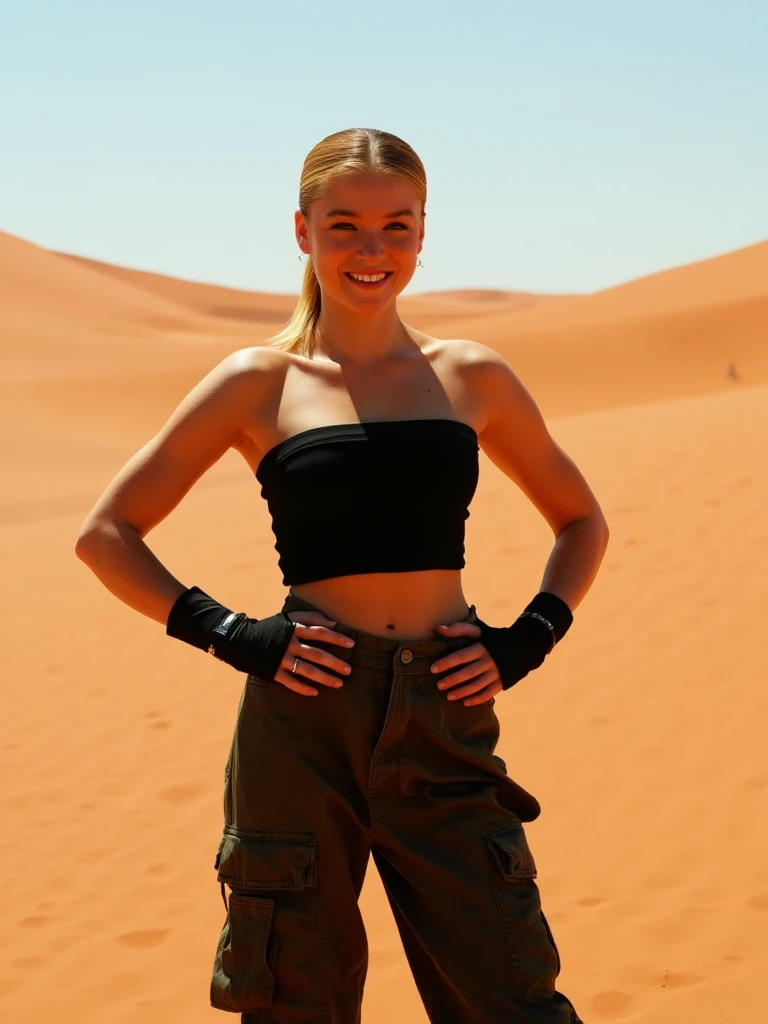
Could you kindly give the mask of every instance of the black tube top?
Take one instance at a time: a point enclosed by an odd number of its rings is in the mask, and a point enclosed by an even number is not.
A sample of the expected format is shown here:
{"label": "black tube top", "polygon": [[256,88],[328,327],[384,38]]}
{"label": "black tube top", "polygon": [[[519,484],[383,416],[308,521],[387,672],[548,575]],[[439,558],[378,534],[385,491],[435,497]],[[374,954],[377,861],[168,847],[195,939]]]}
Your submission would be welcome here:
{"label": "black tube top", "polygon": [[450,418],[359,422],[310,428],[288,438],[267,451],[254,472],[271,515],[279,566],[286,586],[353,574],[464,568],[464,527],[479,478],[478,439],[475,430],[467,424]]}

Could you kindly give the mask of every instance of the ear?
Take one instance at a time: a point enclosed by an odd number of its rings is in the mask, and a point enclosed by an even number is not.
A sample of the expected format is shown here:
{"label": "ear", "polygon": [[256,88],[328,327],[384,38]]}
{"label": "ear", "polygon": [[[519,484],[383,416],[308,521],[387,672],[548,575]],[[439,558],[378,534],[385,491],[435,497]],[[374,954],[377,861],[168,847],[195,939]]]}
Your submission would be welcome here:
{"label": "ear", "polygon": [[422,248],[425,234],[425,214],[422,214],[418,242],[418,248],[417,252],[420,253]]}
{"label": "ear", "polygon": [[308,255],[310,252],[306,219],[305,219],[300,210],[296,210],[294,215],[295,231],[295,236],[301,252]]}

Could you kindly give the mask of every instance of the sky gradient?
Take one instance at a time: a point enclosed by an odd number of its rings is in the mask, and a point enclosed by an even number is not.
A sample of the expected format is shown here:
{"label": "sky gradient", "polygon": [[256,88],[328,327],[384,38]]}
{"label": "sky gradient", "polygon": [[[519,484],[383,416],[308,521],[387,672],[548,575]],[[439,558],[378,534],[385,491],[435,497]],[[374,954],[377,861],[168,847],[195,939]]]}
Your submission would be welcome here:
{"label": "sky gradient", "polygon": [[297,292],[302,272],[292,228],[301,166],[307,151],[325,135],[352,125],[382,128],[404,137],[423,159],[428,173],[427,236],[410,292],[465,287],[492,287],[551,292],[588,292],[768,238],[768,5],[758,0],[622,3],[495,0],[462,5],[391,0],[386,5],[249,0],[136,0],[129,4],[26,2],[0,6],[0,228],[49,248],[186,278],[266,291]]}

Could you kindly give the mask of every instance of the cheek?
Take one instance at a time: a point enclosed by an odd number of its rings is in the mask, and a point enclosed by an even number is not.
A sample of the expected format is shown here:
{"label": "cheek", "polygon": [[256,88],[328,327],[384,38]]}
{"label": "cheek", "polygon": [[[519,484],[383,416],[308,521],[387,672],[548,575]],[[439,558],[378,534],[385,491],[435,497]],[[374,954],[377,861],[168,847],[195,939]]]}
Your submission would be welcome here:
{"label": "cheek", "polygon": [[321,259],[325,257],[330,260],[347,255],[354,245],[354,240],[348,235],[340,232],[334,235],[326,236],[320,243],[318,249],[318,254]]}
{"label": "cheek", "polygon": [[418,236],[411,234],[402,233],[395,235],[389,239],[387,247],[394,253],[405,258],[416,252],[418,245]]}

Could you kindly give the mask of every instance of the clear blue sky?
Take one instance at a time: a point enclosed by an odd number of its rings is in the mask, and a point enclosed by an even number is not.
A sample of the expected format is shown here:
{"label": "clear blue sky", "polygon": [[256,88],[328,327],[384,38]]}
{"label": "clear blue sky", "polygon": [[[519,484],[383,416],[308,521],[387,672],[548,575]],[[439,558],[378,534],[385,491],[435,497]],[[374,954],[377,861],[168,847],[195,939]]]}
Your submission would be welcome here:
{"label": "clear blue sky", "polygon": [[456,4],[418,0],[356,3],[333,0],[133,0],[122,4],[103,0],[0,0],[0,228],[50,248],[193,279],[285,293],[299,289],[301,272],[292,223],[303,156],[324,135],[354,125],[382,128],[404,137],[420,154],[428,171],[427,238],[411,291],[482,286],[550,291],[590,291],[768,238],[768,4],[763,0],[603,0],[478,0]]}

